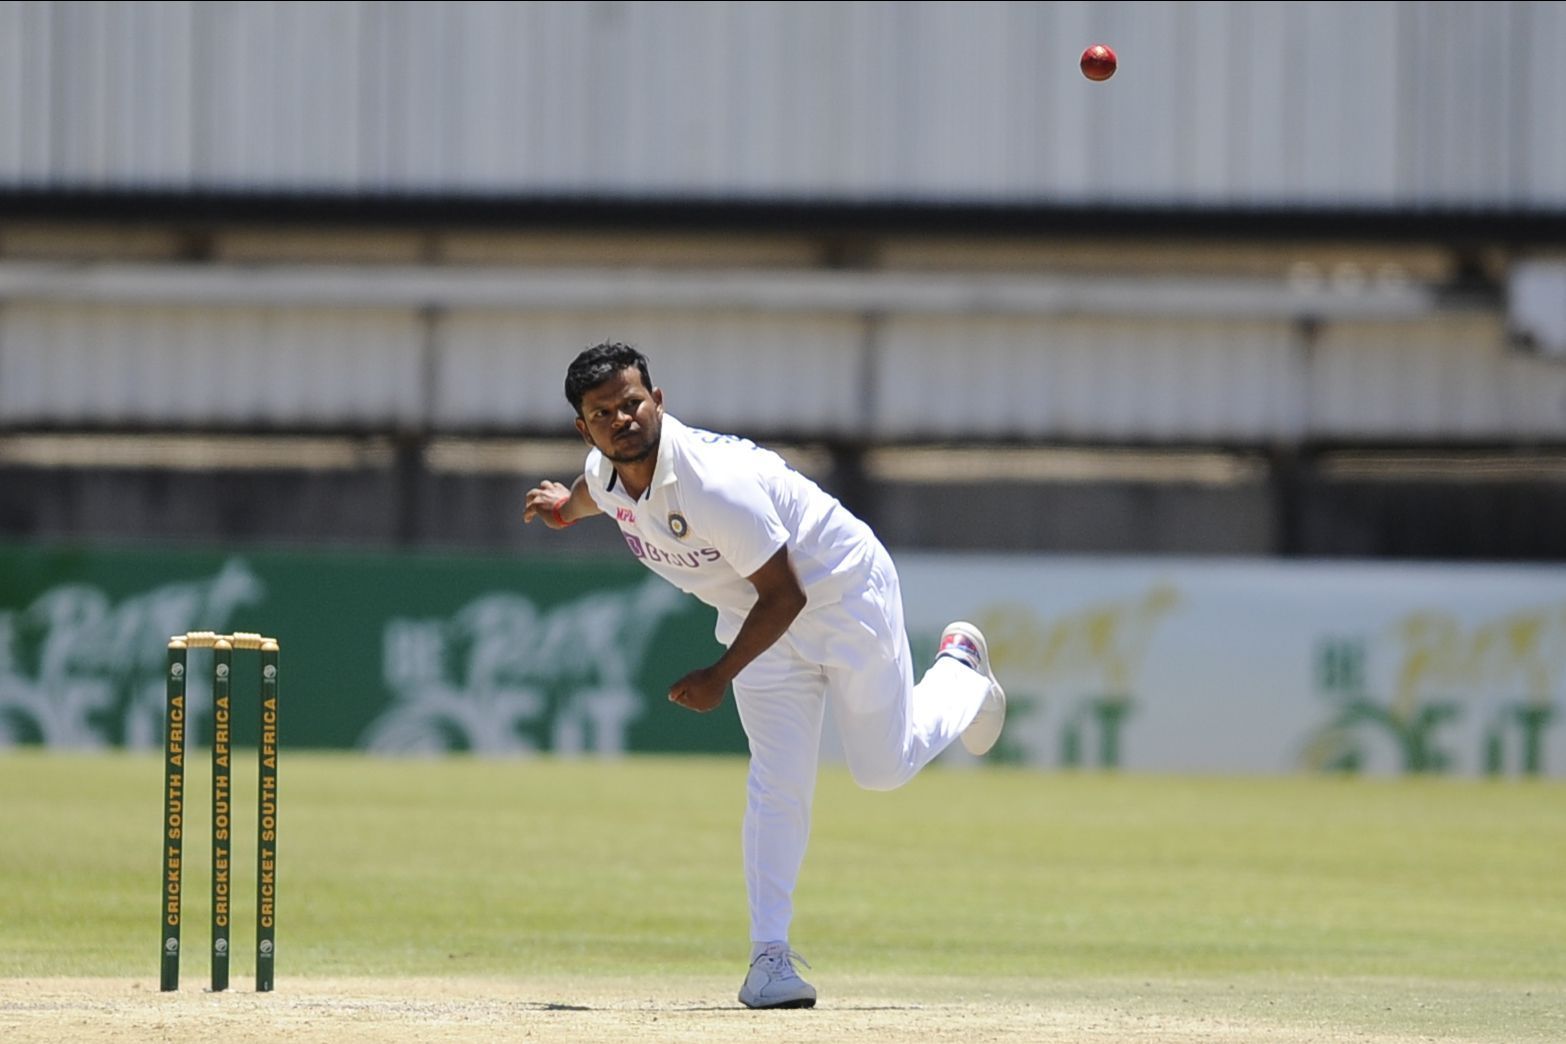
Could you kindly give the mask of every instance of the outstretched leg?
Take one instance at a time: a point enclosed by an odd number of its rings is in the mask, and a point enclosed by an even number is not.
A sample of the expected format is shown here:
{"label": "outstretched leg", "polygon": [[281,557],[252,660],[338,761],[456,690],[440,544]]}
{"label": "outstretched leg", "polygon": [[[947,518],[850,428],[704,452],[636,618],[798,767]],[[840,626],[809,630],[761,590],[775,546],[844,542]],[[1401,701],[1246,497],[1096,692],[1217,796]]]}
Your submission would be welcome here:
{"label": "outstretched leg", "polygon": [[911,653],[905,629],[900,584],[890,557],[881,551],[863,590],[812,617],[811,628],[829,629],[834,633],[826,668],[834,714],[850,769],[859,784],[870,789],[895,789],[912,779],[924,766],[960,736],[1001,696],[986,666],[976,669],[969,660],[943,653],[915,685]]}

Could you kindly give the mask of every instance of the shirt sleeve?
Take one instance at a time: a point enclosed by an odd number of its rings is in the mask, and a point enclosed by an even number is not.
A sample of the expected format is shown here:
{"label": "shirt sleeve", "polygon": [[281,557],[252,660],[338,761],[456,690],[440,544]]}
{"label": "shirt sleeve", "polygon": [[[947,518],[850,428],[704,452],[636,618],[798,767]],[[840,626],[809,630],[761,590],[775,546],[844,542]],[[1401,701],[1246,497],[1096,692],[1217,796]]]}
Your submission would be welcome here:
{"label": "shirt sleeve", "polygon": [[693,525],[699,523],[712,543],[739,575],[748,578],[760,569],[788,540],[789,534],[760,476],[752,473],[741,475],[702,490],[699,504],[688,504],[687,508],[696,508],[697,518],[692,520]]}
{"label": "shirt sleeve", "polygon": [[600,451],[594,448],[587,455],[583,472],[586,488],[591,498],[601,511],[612,513],[612,509],[606,506],[603,485],[599,477],[599,472],[602,462],[602,456]]}

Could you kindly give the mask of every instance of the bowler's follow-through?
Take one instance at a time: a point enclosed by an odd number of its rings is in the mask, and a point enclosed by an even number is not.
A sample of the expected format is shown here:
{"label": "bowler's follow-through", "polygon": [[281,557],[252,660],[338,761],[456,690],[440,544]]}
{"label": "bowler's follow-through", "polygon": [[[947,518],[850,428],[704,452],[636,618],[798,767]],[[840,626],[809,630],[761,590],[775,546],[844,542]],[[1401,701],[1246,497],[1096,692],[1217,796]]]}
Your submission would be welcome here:
{"label": "bowler's follow-through", "polygon": [[667,581],[718,609],[716,636],[727,651],[715,662],[672,681],[667,698],[688,710],[707,713],[719,705],[731,684],[751,755],[742,843],[751,920],[751,962],[737,999],[750,1009],[814,1007],[817,990],[799,976],[789,939],[795,890],[808,839],[823,725],[830,706],[854,780],[867,789],[892,790],[904,785],[958,738],[970,753],[982,756],[997,742],[1005,719],[1005,694],[991,669],[984,635],[971,623],[955,620],[946,627],[934,662],[916,683],[904,620],[900,581],[890,555],[869,527],[823,489],[750,440],[688,426],[665,413],[663,391],[652,384],[647,357],[627,343],[605,342],[581,351],[568,369],[564,388],[588,451],[583,472],[568,486],[547,479],[527,493],[523,517],[559,530],[597,513],[613,517],[634,556]]}

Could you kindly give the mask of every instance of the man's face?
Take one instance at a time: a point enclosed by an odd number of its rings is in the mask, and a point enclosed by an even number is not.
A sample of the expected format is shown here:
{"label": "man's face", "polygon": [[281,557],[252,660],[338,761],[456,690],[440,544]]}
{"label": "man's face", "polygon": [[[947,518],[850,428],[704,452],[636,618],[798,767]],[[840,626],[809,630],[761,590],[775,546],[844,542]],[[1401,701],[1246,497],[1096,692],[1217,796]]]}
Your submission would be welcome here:
{"label": "man's face", "polygon": [[633,366],[624,369],[588,391],[583,397],[580,417],[574,422],[585,440],[615,463],[638,463],[656,454],[660,441],[663,397],[660,389],[644,387],[639,369]]}

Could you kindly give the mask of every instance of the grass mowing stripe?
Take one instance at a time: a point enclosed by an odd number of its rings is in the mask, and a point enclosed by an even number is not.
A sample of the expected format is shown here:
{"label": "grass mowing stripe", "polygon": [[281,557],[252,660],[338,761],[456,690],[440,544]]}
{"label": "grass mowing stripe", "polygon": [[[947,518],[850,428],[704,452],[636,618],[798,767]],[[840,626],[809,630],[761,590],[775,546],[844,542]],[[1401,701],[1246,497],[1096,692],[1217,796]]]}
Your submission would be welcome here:
{"label": "grass mowing stripe", "polygon": [[[1380,1027],[1390,1016],[1499,1039],[1560,1038],[1566,931],[1565,786],[1555,781],[1170,778],[934,769],[897,793],[864,793],[840,769],[825,770],[818,790],[815,831],[801,886],[794,941],[815,963],[818,986],[852,976],[877,981],[955,982],[1064,1000],[1205,1004]],[[349,754],[285,754],[280,829],[279,977],[318,975],[734,975],[745,951],[746,918],[738,848],[745,765],[737,759],[636,758],[617,761],[378,760]],[[161,765],[154,755],[71,756],[12,750],[0,759],[0,976],[156,976]],[[235,976],[250,975],[254,783],[242,772],[235,798]],[[186,925],[205,924],[207,848],[200,804],[186,844]],[[208,792],[197,751],[187,792],[193,802]],[[205,976],[205,954],[188,949],[185,976]]]}

